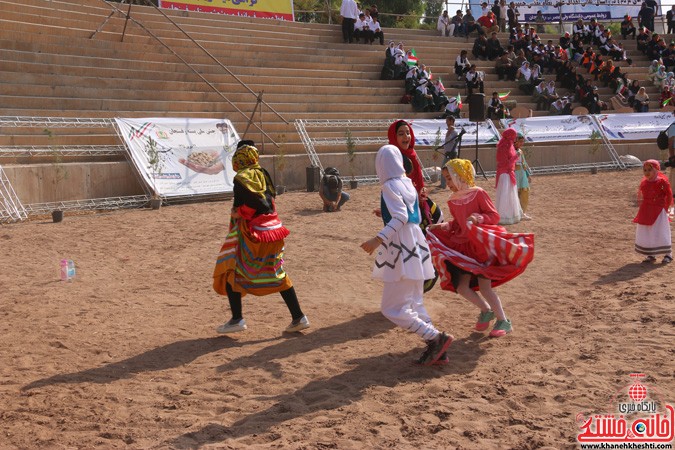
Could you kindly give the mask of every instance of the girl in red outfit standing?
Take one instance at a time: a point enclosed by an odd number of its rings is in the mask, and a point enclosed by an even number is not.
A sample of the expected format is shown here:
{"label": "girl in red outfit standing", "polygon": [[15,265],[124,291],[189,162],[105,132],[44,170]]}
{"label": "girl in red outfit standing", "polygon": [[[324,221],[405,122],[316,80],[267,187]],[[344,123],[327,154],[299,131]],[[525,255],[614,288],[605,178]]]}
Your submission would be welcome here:
{"label": "girl in red outfit standing", "polygon": [[672,251],[671,234],[668,211],[673,202],[672,189],[667,177],[660,170],[660,163],[655,160],[646,160],[643,165],[643,171],[644,177],[640,184],[638,193],[639,211],[633,222],[637,224],[635,243],[635,251],[648,257],[643,261],[651,263],[656,261],[656,255],[665,254],[662,263],[672,263]]}
{"label": "girl in red outfit standing", "polygon": [[497,145],[496,162],[497,162],[496,185],[496,204],[500,217],[500,224],[514,224],[519,222],[523,218],[523,213],[518,196],[517,184],[515,174],[515,165],[520,155],[514,145],[517,138],[517,133],[515,129],[509,128],[503,132],[502,136]]}
{"label": "girl in red outfit standing", "polygon": [[453,191],[448,202],[448,206],[454,221],[429,226],[427,236],[435,268],[440,275],[442,289],[458,293],[481,310],[475,328],[478,332],[486,330],[493,319],[498,318],[489,336],[500,337],[512,331],[511,321],[505,315],[501,301],[492,288],[510,280],[522,273],[533,258],[535,237],[531,234],[514,234],[497,225],[500,217],[487,193],[474,185],[475,171],[470,160],[455,159],[449,161],[442,170],[449,189]]}

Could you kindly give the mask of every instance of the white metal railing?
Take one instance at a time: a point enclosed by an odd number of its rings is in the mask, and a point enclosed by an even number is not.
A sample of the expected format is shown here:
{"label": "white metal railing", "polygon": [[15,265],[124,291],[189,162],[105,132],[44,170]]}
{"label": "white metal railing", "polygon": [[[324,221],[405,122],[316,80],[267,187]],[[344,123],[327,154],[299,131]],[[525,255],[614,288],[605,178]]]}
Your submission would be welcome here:
{"label": "white metal railing", "polygon": [[27,218],[27,213],[24,207],[20,201],[6,175],[0,165],[0,223],[6,223],[20,221]]}

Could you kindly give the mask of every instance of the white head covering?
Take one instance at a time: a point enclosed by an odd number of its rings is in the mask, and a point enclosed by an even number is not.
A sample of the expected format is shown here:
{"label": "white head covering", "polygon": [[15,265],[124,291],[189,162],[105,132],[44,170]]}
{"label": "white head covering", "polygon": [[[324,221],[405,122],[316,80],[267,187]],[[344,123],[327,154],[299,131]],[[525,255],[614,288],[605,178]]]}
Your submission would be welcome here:
{"label": "white head covering", "polygon": [[399,194],[402,198],[409,211],[413,209],[418,196],[411,180],[405,176],[405,170],[403,164],[403,157],[400,151],[396,146],[387,144],[381,147],[378,151],[375,162],[377,174],[381,185],[387,185],[389,189]]}

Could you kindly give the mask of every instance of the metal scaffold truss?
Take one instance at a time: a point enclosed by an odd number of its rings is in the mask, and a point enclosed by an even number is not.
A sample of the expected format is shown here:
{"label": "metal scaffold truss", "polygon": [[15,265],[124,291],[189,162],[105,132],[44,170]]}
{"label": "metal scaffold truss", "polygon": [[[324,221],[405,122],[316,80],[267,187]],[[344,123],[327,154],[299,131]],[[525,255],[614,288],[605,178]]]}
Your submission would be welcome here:
{"label": "metal scaffold truss", "polygon": [[0,167],[0,223],[7,223],[20,221],[27,218],[27,213],[16,194],[11,184],[7,178],[1,166]]}
{"label": "metal scaffold truss", "polygon": [[138,196],[112,197],[105,198],[67,201],[60,202],[40,203],[31,204],[26,207],[26,212],[30,215],[41,215],[48,214],[55,210],[68,211],[105,210],[113,210],[118,209],[143,207],[149,202],[150,197],[146,195]]}
{"label": "metal scaffold truss", "polygon": [[88,157],[117,156],[125,154],[126,150],[123,145],[114,146],[106,145],[96,146],[93,145],[89,146],[28,146],[0,147],[0,157],[12,158],[23,157],[35,157],[56,156],[79,157],[83,156]]}
{"label": "metal scaffold truss", "polygon": [[111,128],[115,123],[114,119],[104,118],[66,118],[44,117],[12,116],[0,116],[0,127],[32,127],[61,128]]}

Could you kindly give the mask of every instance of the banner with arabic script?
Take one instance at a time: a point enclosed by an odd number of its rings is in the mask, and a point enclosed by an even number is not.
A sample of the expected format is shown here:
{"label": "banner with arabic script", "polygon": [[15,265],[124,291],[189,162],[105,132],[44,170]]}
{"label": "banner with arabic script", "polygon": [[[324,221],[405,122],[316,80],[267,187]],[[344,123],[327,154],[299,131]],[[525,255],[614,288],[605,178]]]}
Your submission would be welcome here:
{"label": "banner with arabic script", "polygon": [[[568,22],[575,21],[580,18],[585,21],[595,18],[599,21],[613,19],[622,19],[627,14],[635,18],[641,8],[642,0],[563,0],[559,1],[545,0],[523,0],[514,2],[519,13],[518,22],[527,22],[533,25],[537,12],[541,11],[546,22],[559,22],[561,14],[563,21]],[[480,2],[476,2],[471,8],[472,13],[476,19],[482,15]],[[661,14],[661,7],[657,13]],[[560,9],[556,5],[561,4]]]}
{"label": "banner with arabic script", "polygon": [[520,133],[524,135],[527,141],[532,142],[561,141],[586,140],[590,139],[594,132],[597,134],[598,130],[590,116],[581,115],[583,116],[552,116],[534,117],[518,119],[502,119],[501,123],[504,128],[513,128]]}
{"label": "banner with arabic script", "polygon": [[611,140],[655,140],[660,132],[668,128],[675,120],[672,112],[655,112],[652,113],[612,114],[601,114],[596,116],[607,138]]}
{"label": "banner with arabic script", "polygon": [[[444,119],[426,119],[422,120],[408,120],[412,125],[413,131],[415,135],[415,144],[419,146],[438,146],[444,143],[447,127]],[[491,119],[478,124],[478,145],[492,144],[496,144],[500,136]],[[477,130],[475,122],[472,122],[467,119],[456,119],[455,126],[456,130],[464,129],[463,142],[466,144],[475,144]]]}
{"label": "banner with arabic script", "polygon": [[169,0],[159,0],[159,8],[186,10],[200,12],[209,12],[230,15],[275,19],[279,20],[294,21],[293,0],[179,0],[175,1]]}
{"label": "banner with arabic script", "polygon": [[157,194],[163,197],[173,197],[232,192],[234,175],[231,162],[239,137],[230,120],[216,119],[169,118],[145,118],[123,119],[116,118],[116,123],[128,149],[132,162],[146,184]]}

